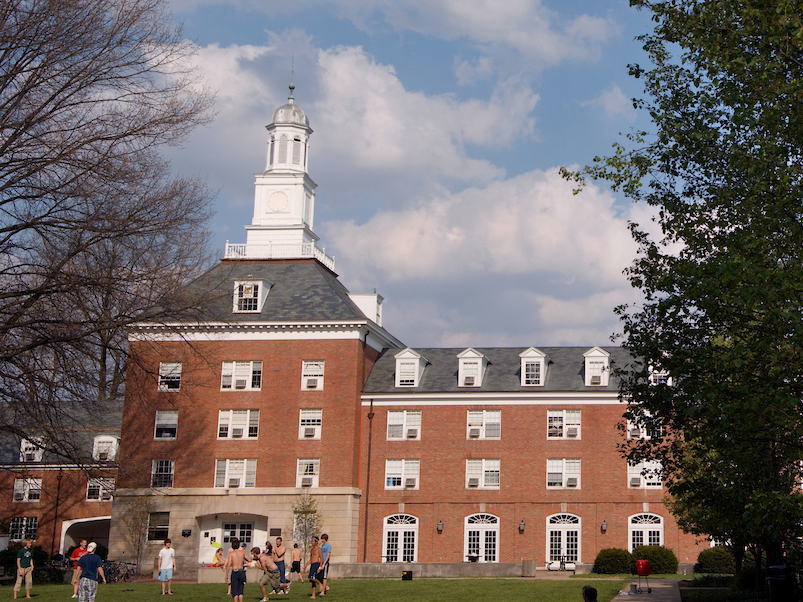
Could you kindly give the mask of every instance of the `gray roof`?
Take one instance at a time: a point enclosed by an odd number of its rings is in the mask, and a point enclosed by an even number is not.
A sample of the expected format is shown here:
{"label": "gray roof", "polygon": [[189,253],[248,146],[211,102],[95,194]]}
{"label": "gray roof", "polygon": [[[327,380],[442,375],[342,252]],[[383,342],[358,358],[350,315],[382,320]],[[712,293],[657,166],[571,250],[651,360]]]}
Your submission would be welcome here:
{"label": "gray roof", "polygon": [[[201,311],[207,319],[220,320],[228,322],[281,321],[293,322],[306,321],[366,320],[366,316],[348,296],[348,291],[339,281],[337,275],[313,259],[294,260],[224,260],[191,284],[189,288],[203,299]],[[262,281],[270,288],[260,313],[233,313],[232,308],[235,281]]]}
{"label": "gray roof", "polygon": [[[619,380],[612,372],[607,387],[586,387],[584,379],[584,354],[593,347],[536,347],[549,358],[544,387],[521,386],[521,359],[519,355],[530,347],[502,348],[474,348],[476,351],[483,354],[489,361],[480,387],[473,388],[458,387],[458,355],[466,348],[418,348],[412,349],[428,360],[418,386],[399,388],[395,387],[396,354],[403,350],[399,348],[385,349],[376,363],[364,387],[364,393],[441,393],[460,392],[465,393],[488,392],[582,391],[599,390],[618,391]],[[628,351],[620,347],[600,347],[610,354],[610,369],[622,368],[633,359]]]}

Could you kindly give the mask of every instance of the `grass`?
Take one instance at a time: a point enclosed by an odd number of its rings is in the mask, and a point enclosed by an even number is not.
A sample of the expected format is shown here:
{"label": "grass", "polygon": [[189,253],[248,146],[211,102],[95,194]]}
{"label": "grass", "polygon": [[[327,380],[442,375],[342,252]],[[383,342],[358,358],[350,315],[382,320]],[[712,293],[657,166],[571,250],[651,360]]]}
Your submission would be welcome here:
{"label": "grass", "polygon": [[[598,589],[600,602],[611,601],[621,589],[625,589],[629,581],[593,578],[564,580],[510,579],[439,579],[429,578],[410,581],[373,579],[345,579],[332,581],[331,590],[321,602],[373,602],[379,600],[383,602],[403,602],[423,600],[435,602],[490,602],[527,600],[531,602],[575,602],[581,598],[582,585],[589,584]],[[159,583],[147,582],[99,585],[96,602],[151,602],[160,597],[161,587]],[[223,602],[232,598],[226,596],[226,584],[200,584],[174,583],[174,595],[163,599],[167,602]],[[71,585],[34,585],[32,592],[33,602],[70,602]],[[311,586],[296,583],[292,586],[290,594],[269,596],[270,601],[278,600],[305,601],[310,599]],[[247,583],[243,602],[257,602],[262,598],[257,583]],[[1,591],[11,599],[11,587],[4,587]]]}

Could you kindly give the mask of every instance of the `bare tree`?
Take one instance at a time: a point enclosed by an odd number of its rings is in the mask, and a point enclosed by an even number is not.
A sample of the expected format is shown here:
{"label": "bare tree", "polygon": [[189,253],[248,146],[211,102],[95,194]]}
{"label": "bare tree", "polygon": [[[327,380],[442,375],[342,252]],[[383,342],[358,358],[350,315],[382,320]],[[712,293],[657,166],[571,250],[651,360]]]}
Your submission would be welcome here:
{"label": "bare tree", "polygon": [[209,121],[212,99],[191,64],[195,47],[184,39],[160,0],[4,0],[0,4],[0,401],[0,429],[41,438],[51,450],[73,458],[79,445],[67,436],[123,397],[126,360],[126,327],[137,321],[165,321],[196,305],[183,285],[208,266],[208,223],[212,196],[201,181],[173,176],[170,164],[158,152],[166,145],[180,144],[194,127]]}
{"label": "bare tree", "polygon": [[305,493],[292,505],[294,517],[293,539],[302,542],[302,555],[303,559],[308,559],[311,547],[311,537],[320,535],[322,528],[322,519],[317,507],[317,502],[314,497],[309,494]]}
{"label": "bare tree", "polygon": [[133,556],[136,567],[136,573],[141,574],[141,564],[146,542],[147,532],[149,525],[150,516],[154,511],[155,506],[152,494],[148,493],[127,498],[122,520],[123,524],[123,537]]}

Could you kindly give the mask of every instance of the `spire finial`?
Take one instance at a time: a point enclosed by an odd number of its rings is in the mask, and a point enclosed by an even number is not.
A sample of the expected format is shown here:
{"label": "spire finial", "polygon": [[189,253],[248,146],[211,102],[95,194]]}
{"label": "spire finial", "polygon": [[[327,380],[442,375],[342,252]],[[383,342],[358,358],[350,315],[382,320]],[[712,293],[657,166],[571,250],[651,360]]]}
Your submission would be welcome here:
{"label": "spire finial", "polygon": [[291,59],[291,81],[289,86],[290,94],[288,101],[292,104],[294,99],[293,94],[295,87],[293,82],[294,80],[294,52]]}

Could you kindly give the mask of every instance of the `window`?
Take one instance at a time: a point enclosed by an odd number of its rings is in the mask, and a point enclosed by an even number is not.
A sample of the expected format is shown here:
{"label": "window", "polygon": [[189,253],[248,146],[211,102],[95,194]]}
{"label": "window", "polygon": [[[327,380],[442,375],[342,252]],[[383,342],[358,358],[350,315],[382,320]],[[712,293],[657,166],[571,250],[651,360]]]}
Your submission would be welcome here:
{"label": "window", "polygon": [[174,460],[159,459],[161,460],[152,460],[151,488],[166,488],[173,487],[174,470],[175,462]]}
{"label": "window", "polygon": [[467,410],[467,439],[500,439],[501,435],[501,410]]}
{"label": "window", "polygon": [[14,483],[13,500],[17,502],[37,502],[41,500],[42,478],[17,478]]}
{"label": "window", "polygon": [[471,348],[469,348],[457,355],[459,363],[458,374],[458,386],[463,387],[479,387],[482,385],[485,369],[488,364],[488,360],[481,353]]}
{"label": "window", "polygon": [[631,516],[629,520],[629,535],[628,539],[629,547],[631,554],[635,548],[642,545],[663,545],[663,521],[662,517],[658,515],[645,513]]}
{"label": "window", "polygon": [[663,430],[660,419],[652,417],[650,414],[642,410],[636,410],[637,413],[635,419],[627,419],[627,439],[653,439],[662,437]]}
{"label": "window", "polygon": [[155,431],[154,438],[162,440],[167,439],[171,440],[176,438],[177,434],[177,430],[178,410],[156,410],[155,427]]}
{"label": "window", "polygon": [[548,359],[546,355],[538,349],[532,347],[518,355],[521,359],[521,386],[543,386],[546,378],[546,370]]}
{"label": "window", "polygon": [[410,489],[415,490],[419,489],[420,459],[386,459],[385,476],[385,489]]}
{"label": "window", "polygon": [[257,390],[261,389],[262,370],[262,361],[231,361],[229,362],[223,362],[221,386],[221,390]]}
{"label": "window", "polygon": [[259,410],[255,409],[246,410],[241,408],[240,410],[220,410],[218,422],[218,439],[257,439],[259,428]]}
{"label": "window", "polygon": [[318,458],[310,458],[308,459],[297,459],[297,472],[296,487],[319,487],[320,459]]}
{"label": "window", "polygon": [[489,489],[499,489],[500,485],[500,459],[466,459],[466,488]]}
{"label": "window", "polygon": [[649,375],[649,380],[650,384],[654,386],[661,385],[666,385],[671,386],[672,384],[668,371],[662,370],[655,370],[651,368]]}
{"label": "window", "polygon": [[41,462],[43,457],[44,449],[41,441],[22,439],[20,446],[20,456],[19,458],[20,462]]}
{"label": "window", "polygon": [[548,438],[567,439],[579,439],[581,434],[580,428],[581,424],[581,410],[548,410]]}
{"label": "window", "polygon": [[12,517],[9,522],[9,539],[12,541],[18,541],[26,539],[36,540],[37,535],[38,521],[38,517]]}
{"label": "window", "polygon": [[236,489],[250,487],[255,487],[256,463],[256,459],[216,459],[216,466],[214,487],[219,488]]}
{"label": "window", "polygon": [[584,353],[585,367],[585,386],[603,386],[607,387],[609,378],[610,367],[609,363],[610,353],[598,347],[595,347]]}
{"label": "window", "polygon": [[408,347],[394,356],[396,360],[395,387],[417,387],[425,365],[428,361],[422,356]]}
{"label": "window", "polygon": [[182,362],[161,362],[159,368],[159,372],[158,391],[176,391],[180,390],[182,366]]}
{"label": "window", "polygon": [[119,441],[117,437],[109,436],[98,436],[94,438],[93,447],[93,459],[102,462],[111,462],[115,460],[119,444]]}
{"label": "window", "polygon": [[246,544],[250,545],[253,533],[253,523],[224,523],[223,528],[223,543],[230,543],[233,538],[237,538],[240,542],[243,548],[248,549]]}
{"label": "window", "polygon": [[322,409],[301,409],[299,416],[299,431],[298,438],[302,439],[319,440],[321,437],[322,423]]}
{"label": "window", "polygon": [[468,516],[466,519],[464,537],[464,550],[465,560],[473,560],[483,563],[493,563],[498,562],[499,520],[497,516],[482,513]]}
{"label": "window", "polygon": [[547,488],[580,488],[581,464],[580,459],[547,459]]}
{"label": "window", "polygon": [[155,512],[149,514],[148,521],[147,539],[150,541],[160,541],[168,538],[169,524],[169,512]]}
{"label": "window", "polygon": [[397,514],[387,517],[384,522],[383,537],[384,546],[382,562],[417,562],[417,548],[418,522],[417,517],[404,514]]}
{"label": "window", "polygon": [[388,410],[387,440],[421,440],[421,426],[422,410]]}
{"label": "window", "polygon": [[314,361],[306,360],[302,364],[302,381],[301,386],[302,390],[323,390],[324,382],[324,360],[318,360]]}
{"label": "window", "polygon": [[246,281],[244,282],[235,282],[234,295],[234,304],[233,309],[234,313],[260,313],[266,296],[266,292],[262,282],[258,281]]}
{"label": "window", "polygon": [[547,517],[548,548],[547,553],[548,562],[580,562],[580,548],[581,524],[580,517],[569,514],[557,514]]}
{"label": "window", "polygon": [[654,461],[645,461],[632,465],[628,463],[628,487],[633,488],[642,488],[659,489],[662,487],[661,474],[661,466],[660,462]]}
{"label": "window", "polygon": [[114,478],[89,478],[88,481],[86,499],[92,501],[107,501],[112,499],[115,487],[115,482]]}

